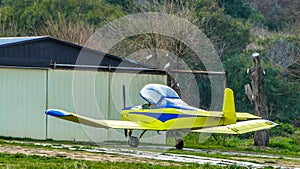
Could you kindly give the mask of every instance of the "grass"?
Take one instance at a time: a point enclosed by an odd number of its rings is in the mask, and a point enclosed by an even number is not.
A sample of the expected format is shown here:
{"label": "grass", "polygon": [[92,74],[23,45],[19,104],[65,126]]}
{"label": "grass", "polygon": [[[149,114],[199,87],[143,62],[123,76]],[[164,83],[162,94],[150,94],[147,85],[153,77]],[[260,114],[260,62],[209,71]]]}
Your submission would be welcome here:
{"label": "grass", "polygon": [[[300,157],[300,145],[299,136],[297,135],[289,137],[282,137],[278,136],[276,137],[270,138],[270,142],[269,147],[264,148],[260,147],[253,147],[253,139],[241,139],[236,136],[226,136],[226,140],[223,145],[222,135],[216,135],[217,141],[212,137],[210,137],[203,142],[199,142],[199,133],[188,133],[184,138],[185,148],[193,148],[207,150],[213,150],[240,151],[262,153],[281,155],[285,155],[295,157]],[[64,144],[73,145],[73,147],[79,146],[83,146],[87,148],[98,145],[96,144],[85,142],[58,141],[50,140],[36,140],[28,138],[20,138],[4,137],[0,137],[0,143],[8,143],[2,140],[22,141],[29,142],[51,143],[55,145],[59,145]],[[174,138],[167,138],[168,145],[173,146],[174,144]],[[31,144],[22,144],[29,146],[36,146]],[[123,145],[128,143],[122,142]],[[14,144],[19,144],[17,143],[11,143]],[[48,147],[46,146],[40,146],[43,147]],[[147,143],[143,145],[148,145]]]}
{"label": "grass", "polygon": [[39,156],[35,155],[13,154],[0,153],[0,168],[26,169],[34,169],[45,168],[43,169],[52,168],[58,169],[73,168],[86,168],[113,169],[121,169],[126,168],[137,169],[141,169],[145,168],[146,169],[150,168],[155,169],[159,169],[163,168],[170,169],[178,169],[176,168],[183,169],[197,168],[201,169],[203,168],[211,169],[209,168],[224,169],[228,168],[233,169],[242,169],[246,167],[230,166],[225,167],[219,166],[212,166],[208,164],[201,165],[193,163],[187,164],[181,164],[180,166],[176,165],[172,166],[172,165],[168,166],[155,164],[140,163],[118,162],[98,162],[79,160],[75,160],[66,158],[46,157]]}
{"label": "grass", "polygon": [[270,139],[270,142],[269,147],[254,147],[253,144],[253,139],[241,139],[235,136],[227,136],[226,139],[225,143],[223,144],[221,135],[217,135],[216,137],[219,141],[219,142],[214,139],[213,137],[209,137],[206,141],[202,142],[199,143],[199,134],[195,133],[189,133],[184,139],[185,143],[185,147],[191,148],[195,148],[207,150],[214,150],[239,151],[259,153],[265,153],[277,155],[284,155],[292,157],[300,157],[300,145],[295,138],[291,137],[290,138],[284,137],[274,137]]}
{"label": "grass", "polygon": [[[253,147],[253,139],[241,139],[235,136],[227,137],[225,144],[220,143],[211,137],[204,142],[199,143],[199,134],[195,133],[189,133],[184,139],[186,148],[192,148],[206,150],[233,151],[237,151],[257,153],[261,153],[277,155],[282,155],[291,157],[300,158],[300,146],[296,139],[284,137],[279,137],[271,138],[269,147],[264,148],[260,147]],[[6,144],[19,145],[28,147],[32,147],[47,148],[51,149],[53,147],[49,146],[34,145],[35,142],[48,143],[59,146],[63,144],[67,144],[72,146],[72,148],[81,147],[88,149],[94,146],[94,144],[85,143],[77,142],[63,141],[43,140],[23,139],[19,138],[15,139],[14,138],[10,138],[0,137],[0,144]],[[180,151],[175,150],[168,151],[166,152],[180,153]],[[174,144],[173,137],[169,143],[173,146]],[[206,157],[215,157],[219,155],[213,154],[213,156],[210,155]],[[223,138],[219,135],[215,136],[220,140]],[[23,141],[26,143],[19,143],[13,141]],[[8,142],[4,140],[10,140],[14,142]],[[63,149],[68,150],[68,147]]]}
{"label": "grass", "polygon": [[[202,165],[190,163],[179,163],[180,166],[177,165],[173,166],[171,162],[167,166],[159,164],[151,164],[128,162],[96,162],[53,157],[43,157],[34,155],[28,156],[21,154],[14,155],[10,154],[0,153],[0,168],[40,168],[42,165],[42,168],[242,168],[244,167],[232,166],[221,167],[219,166],[211,166],[208,164]],[[227,137],[225,142],[218,141],[211,137],[206,140],[206,141],[199,143],[199,134],[190,133],[185,138],[185,147],[207,150],[241,151],[245,152],[260,153],[286,156],[300,158],[300,148],[298,140],[292,137],[289,138],[285,137],[276,137],[270,139],[270,147],[266,148],[258,148],[253,146],[253,139],[242,139],[233,136]],[[73,142],[46,140],[39,140],[15,138],[10,138],[0,137],[0,144],[6,145],[19,146],[38,148],[52,149],[51,146],[34,145],[35,142],[46,143],[50,143],[53,145],[58,145],[67,144],[72,146],[72,148],[81,147],[88,148],[94,146],[93,144]],[[275,164],[277,161],[297,163],[297,161],[282,158],[272,159],[272,158],[263,160],[259,162],[255,158],[236,155],[230,155],[232,156],[210,153],[192,152],[176,150],[170,150],[165,153],[189,154],[201,156],[228,159],[245,159],[242,161],[254,162],[262,164]],[[222,136],[220,135],[215,136],[218,140],[222,140]],[[65,149],[65,151],[70,151],[72,150]]]}
{"label": "grass", "polygon": [[81,142],[77,141],[75,142],[69,141],[51,140],[53,139],[41,140],[29,138],[22,138],[12,137],[0,136],[0,142],[1,144],[1,140],[14,141],[18,141],[31,142],[36,143],[34,142],[47,143],[54,143],[59,145],[61,144],[78,145],[85,145],[89,146],[96,145],[98,144],[91,142]]}
{"label": "grass", "polygon": [[273,139],[271,139],[270,144],[269,146],[275,148],[287,150],[291,152],[300,152],[300,147],[296,140],[291,138],[283,137],[277,137]]}

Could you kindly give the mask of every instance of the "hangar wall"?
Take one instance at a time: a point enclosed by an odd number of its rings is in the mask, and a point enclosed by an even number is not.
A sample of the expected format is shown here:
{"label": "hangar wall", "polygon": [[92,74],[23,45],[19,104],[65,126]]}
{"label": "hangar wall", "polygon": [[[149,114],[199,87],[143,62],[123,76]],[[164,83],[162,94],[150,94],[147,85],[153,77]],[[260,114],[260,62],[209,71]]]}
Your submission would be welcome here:
{"label": "hangar wall", "polygon": [[45,116],[42,112],[45,110],[46,100],[46,70],[36,69],[17,69],[1,68],[0,71],[0,80],[1,78],[0,89],[0,135],[4,136],[19,137],[30,137],[38,139],[44,139],[45,129]]}
{"label": "hangar wall", "polygon": [[[18,68],[0,68],[0,77],[1,81],[0,86],[1,93],[0,102],[0,136],[25,137],[37,139],[46,139],[80,141],[88,141],[101,142],[109,140],[125,140],[123,134],[123,130],[114,130],[98,129],[62,120],[45,115],[44,111],[49,108],[57,108],[78,113],[92,118],[103,119],[120,119],[119,111],[124,107],[123,90],[123,85],[125,88],[125,94],[126,98],[125,105],[128,106],[141,104],[145,102],[139,96],[139,92],[142,87],[149,83],[154,83],[167,84],[167,79],[166,75],[150,74],[142,74],[84,70],[42,69]],[[156,136],[156,132],[150,132],[140,141],[155,143],[165,143],[165,135]]]}

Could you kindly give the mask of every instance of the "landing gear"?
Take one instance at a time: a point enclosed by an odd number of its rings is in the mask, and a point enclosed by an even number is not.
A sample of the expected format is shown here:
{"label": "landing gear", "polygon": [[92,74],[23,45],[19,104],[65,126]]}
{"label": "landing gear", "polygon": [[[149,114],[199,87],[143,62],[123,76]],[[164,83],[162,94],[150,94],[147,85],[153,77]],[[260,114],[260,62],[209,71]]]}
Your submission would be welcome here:
{"label": "landing gear", "polygon": [[180,138],[178,138],[177,140],[176,138],[176,142],[175,140],[176,144],[175,146],[176,148],[177,149],[183,149],[184,145],[184,141]]}
{"label": "landing gear", "polygon": [[139,143],[139,139],[137,137],[131,136],[130,136],[128,140],[128,143],[130,147],[138,147]]}
{"label": "landing gear", "polygon": [[139,141],[146,132],[148,130],[144,130],[139,137],[139,138],[132,136],[132,131],[130,128],[129,130],[125,129],[124,132],[125,130],[125,137],[127,137],[127,134],[129,136],[128,143],[130,147],[138,147],[139,143],[140,143]]}
{"label": "landing gear", "polygon": [[184,142],[182,138],[183,138],[182,135],[182,131],[178,130],[176,131],[169,131],[169,136],[174,137],[175,141],[175,145],[176,149],[183,149],[184,145]]}

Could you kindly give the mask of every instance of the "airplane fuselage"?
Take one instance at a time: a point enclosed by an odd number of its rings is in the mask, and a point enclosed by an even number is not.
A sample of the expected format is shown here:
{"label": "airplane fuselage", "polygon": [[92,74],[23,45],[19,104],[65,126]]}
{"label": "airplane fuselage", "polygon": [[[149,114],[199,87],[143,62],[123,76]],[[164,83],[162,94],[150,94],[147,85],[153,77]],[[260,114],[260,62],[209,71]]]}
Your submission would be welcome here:
{"label": "airplane fuselage", "polygon": [[140,106],[133,106],[135,107],[126,108],[121,111],[121,119],[124,121],[133,121],[146,126],[152,126],[156,128],[160,128],[160,130],[165,130],[188,129],[199,129],[199,128],[215,126],[223,124],[223,117],[221,112],[209,112],[201,109],[189,110],[185,110],[177,108],[153,108],[145,109]]}

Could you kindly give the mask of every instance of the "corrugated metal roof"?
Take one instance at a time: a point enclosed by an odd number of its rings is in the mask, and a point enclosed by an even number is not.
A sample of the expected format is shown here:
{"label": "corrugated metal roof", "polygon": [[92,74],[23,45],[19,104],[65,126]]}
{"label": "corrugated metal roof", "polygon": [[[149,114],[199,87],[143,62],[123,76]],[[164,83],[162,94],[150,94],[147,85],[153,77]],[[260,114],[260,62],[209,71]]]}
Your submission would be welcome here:
{"label": "corrugated metal roof", "polygon": [[45,38],[48,36],[31,36],[29,37],[1,37],[0,40],[0,46],[3,45],[13,44],[23,42],[34,40]]}
{"label": "corrugated metal roof", "polygon": [[[118,66],[120,63],[125,61],[126,65],[122,66],[131,67],[135,67],[154,68],[153,66],[144,64],[130,59],[113,55],[92,49],[86,48],[82,46],[48,36],[29,36],[27,37],[0,37],[0,50],[2,48],[11,47],[15,49],[11,50],[4,50],[0,53],[2,56],[0,59],[0,65],[13,66],[18,66],[49,67],[50,62],[54,62],[62,64],[74,64],[81,50],[84,49],[85,52],[88,52],[90,57],[103,57],[106,58],[102,60],[103,64],[113,66]],[[18,46],[31,43],[32,42],[39,42],[44,45],[32,44],[20,49]],[[44,43],[48,41],[60,43],[61,47]],[[74,50],[64,48],[63,45],[72,47]],[[45,45],[50,45],[48,46],[45,49]],[[19,55],[21,51],[22,55]]]}

